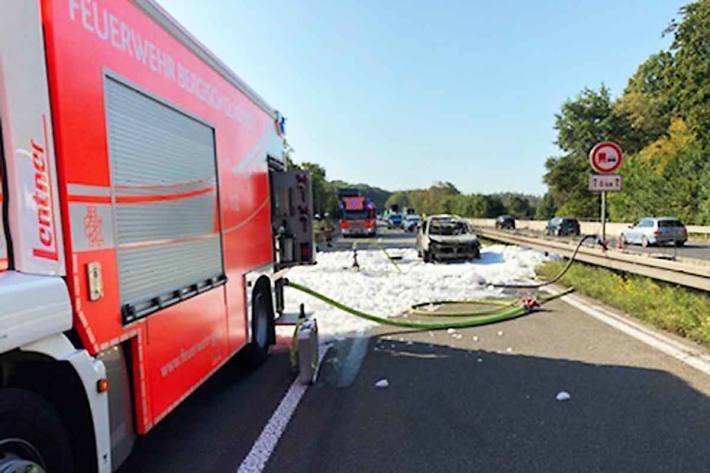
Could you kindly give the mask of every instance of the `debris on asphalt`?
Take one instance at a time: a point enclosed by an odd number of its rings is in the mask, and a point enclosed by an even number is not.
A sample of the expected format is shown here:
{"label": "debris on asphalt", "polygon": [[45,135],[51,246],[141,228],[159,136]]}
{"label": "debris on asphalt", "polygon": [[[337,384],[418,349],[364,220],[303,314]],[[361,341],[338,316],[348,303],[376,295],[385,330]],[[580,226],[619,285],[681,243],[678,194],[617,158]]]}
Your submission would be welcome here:
{"label": "debris on asphalt", "polygon": [[413,345],[414,342],[412,340],[408,340],[406,343],[406,345]]}
{"label": "debris on asphalt", "polygon": [[571,397],[569,393],[565,391],[561,391],[557,394],[556,399],[559,401],[565,401],[571,399]]}
{"label": "debris on asphalt", "polygon": [[379,380],[375,383],[375,387],[380,388],[385,388],[389,387],[389,383],[387,379],[384,378]]}
{"label": "debris on asphalt", "polygon": [[479,357],[478,359],[477,357],[477,362],[480,363],[484,362],[483,361],[483,359]]}

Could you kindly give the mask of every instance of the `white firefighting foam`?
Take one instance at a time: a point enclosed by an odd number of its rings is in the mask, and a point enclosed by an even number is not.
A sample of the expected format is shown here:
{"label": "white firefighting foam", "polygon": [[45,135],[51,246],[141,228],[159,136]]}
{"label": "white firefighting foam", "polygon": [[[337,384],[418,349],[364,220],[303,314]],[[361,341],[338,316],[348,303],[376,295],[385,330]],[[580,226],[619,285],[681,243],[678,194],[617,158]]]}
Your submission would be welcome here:
{"label": "white firefighting foam", "polygon": [[[401,270],[401,274],[380,250],[358,250],[359,271],[352,268],[353,251],[341,251],[318,254],[317,265],[295,268],[286,275],[290,280],[309,287],[336,300],[365,312],[387,317],[401,314],[412,304],[436,300],[454,300],[502,297],[502,290],[490,287],[491,284],[524,280],[534,277],[534,267],[549,258],[539,251],[512,246],[496,245],[482,248],[482,259],[470,262],[443,264],[423,263],[414,249],[396,249],[388,250],[389,255],[402,257],[397,263]],[[287,312],[296,312],[300,303],[304,303],[307,312],[313,312],[318,322],[321,342],[347,335],[362,335],[375,324],[343,312],[323,302],[294,289],[286,288]]]}

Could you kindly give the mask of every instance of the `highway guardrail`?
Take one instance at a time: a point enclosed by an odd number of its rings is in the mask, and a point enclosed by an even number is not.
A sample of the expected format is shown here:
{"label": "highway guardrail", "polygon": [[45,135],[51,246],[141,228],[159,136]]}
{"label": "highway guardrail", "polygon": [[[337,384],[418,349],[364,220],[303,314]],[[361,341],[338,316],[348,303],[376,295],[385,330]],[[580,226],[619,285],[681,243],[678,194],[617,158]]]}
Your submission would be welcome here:
{"label": "highway guardrail", "polygon": [[[614,270],[637,274],[671,283],[706,291],[710,291],[710,265],[706,261],[696,260],[690,261],[686,260],[680,261],[667,260],[644,254],[631,254],[618,250],[610,249],[606,251],[597,247],[581,247],[576,259],[583,262],[608,268]],[[533,248],[566,257],[571,257],[576,241],[555,240],[518,234],[514,232],[501,231],[483,227],[478,227],[478,232],[482,237],[500,242]]]}
{"label": "highway guardrail", "polygon": [[[519,229],[528,229],[534,231],[544,231],[548,221],[538,220],[530,220],[516,219],[516,227]],[[597,234],[601,232],[601,222],[580,221],[580,229],[583,234]],[[629,227],[630,223],[624,223],[608,222],[606,226],[607,235],[612,236],[616,236],[620,235],[621,231]],[[710,226],[687,225],[686,227],[689,233],[699,235],[710,236]],[[469,221],[474,225],[480,227],[486,227],[495,228],[495,219],[472,218]]]}

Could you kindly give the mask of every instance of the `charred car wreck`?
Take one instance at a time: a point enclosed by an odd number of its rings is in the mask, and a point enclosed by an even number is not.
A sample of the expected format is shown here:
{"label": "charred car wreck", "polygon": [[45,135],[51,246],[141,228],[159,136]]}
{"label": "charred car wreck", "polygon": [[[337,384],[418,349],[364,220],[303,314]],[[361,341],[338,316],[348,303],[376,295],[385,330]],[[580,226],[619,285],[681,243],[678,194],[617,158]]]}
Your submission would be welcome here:
{"label": "charred car wreck", "polygon": [[416,243],[419,256],[426,262],[476,259],[480,258],[480,242],[468,223],[459,217],[451,215],[435,215],[427,218],[421,225],[418,230]]}

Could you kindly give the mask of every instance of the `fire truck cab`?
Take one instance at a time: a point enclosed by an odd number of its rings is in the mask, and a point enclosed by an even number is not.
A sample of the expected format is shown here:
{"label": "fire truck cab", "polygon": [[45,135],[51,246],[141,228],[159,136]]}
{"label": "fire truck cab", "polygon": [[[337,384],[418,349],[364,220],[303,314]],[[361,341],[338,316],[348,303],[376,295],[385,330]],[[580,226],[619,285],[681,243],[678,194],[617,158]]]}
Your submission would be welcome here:
{"label": "fire truck cab", "polygon": [[338,212],[339,223],[341,235],[345,237],[362,236],[372,237],[376,235],[377,226],[376,219],[376,208],[373,202],[358,189],[351,189],[346,188],[337,190]]}
{"label": "fire truck cab", "polygon": [[0,17],[0,273],[0,471],[105,472],[115,471],[131,451],[136,435],[145,434],[236,353],[245,349],[254,365],[265,357],[274,338],[274,316],[283,310],[283,293],[278,277],[285,267],[313,262],[312,202],[308,173],[286,171],[283,153],[284,118],[152,0],[5,0]]}

